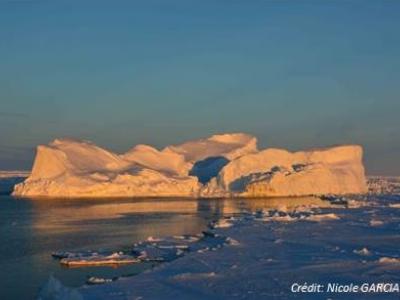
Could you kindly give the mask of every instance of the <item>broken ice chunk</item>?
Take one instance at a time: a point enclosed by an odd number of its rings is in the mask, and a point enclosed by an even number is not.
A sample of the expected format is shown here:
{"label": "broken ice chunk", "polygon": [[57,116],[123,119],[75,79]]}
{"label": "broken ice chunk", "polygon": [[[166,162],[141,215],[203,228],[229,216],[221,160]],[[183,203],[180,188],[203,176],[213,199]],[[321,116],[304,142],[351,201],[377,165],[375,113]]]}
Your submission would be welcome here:
{"label": "broken ice chunk", "polygon": [[96,277],[92,276],[87,279],[86,283],[90,285],[102,284],[109,283],[116,280],[118,278],[109,279],[111,278],[106,278]]}
{"label": "broken ice chunk", "polygon": [[60,260],[60,264],[72,267],[88,266],[101,265],[111,265],[130,264],[140,262],[139,258],[129,255],[127,255],[122,252],[115,252],[110,255],[106,256],[102,255],[95,255],[84,257],[80,257],[64,258]]}

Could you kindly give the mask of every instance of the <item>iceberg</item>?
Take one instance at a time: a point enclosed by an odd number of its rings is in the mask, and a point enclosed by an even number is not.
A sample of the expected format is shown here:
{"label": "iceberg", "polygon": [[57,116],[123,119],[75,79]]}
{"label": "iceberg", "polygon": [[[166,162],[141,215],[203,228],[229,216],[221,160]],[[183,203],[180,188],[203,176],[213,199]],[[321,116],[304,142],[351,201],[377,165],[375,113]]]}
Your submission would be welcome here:
{"label": "iceberg", "polygon": [[242,133],[214,135],[210,137],[186,142],[182,144],[168,146],[161,150],[148,145],[137,145],[124,154],[117,154],[97,146],[91,142],[71,139],[57,139],[47,145],[39,145],[30,176],[23,182],[14,186],[13,196],[50,197],[244,197],[291,196],[365,193],[367,189],[362,160],[362,147],[355,145],[348,145],[307,151],[291,152],[280,149],[257,150],[257,137]]}
{"label": "iceberg", "polygon": [[362,147],[355,145],[344,145],[330,148],[296,152],[292,153],[281,149],[267,149],[254,154],[245,155],[232,161],[223,168],[217,178],[218,186],[226,190],[242,196],[254,197],[273,196],[290,196],[340,194],[352,194],[367,193],[367,188],[364,168],[362,162]]}

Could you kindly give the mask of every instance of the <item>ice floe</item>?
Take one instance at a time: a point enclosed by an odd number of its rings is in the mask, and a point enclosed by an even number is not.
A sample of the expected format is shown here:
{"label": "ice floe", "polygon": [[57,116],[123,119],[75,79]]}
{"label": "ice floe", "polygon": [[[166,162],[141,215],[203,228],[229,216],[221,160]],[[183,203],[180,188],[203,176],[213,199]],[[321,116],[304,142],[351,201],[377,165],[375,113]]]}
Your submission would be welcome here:
{"label": "ice floe", "polygon": [[379,259],[379,263],[388,264],[400,264],[400,258],[390,257],[382,257]]}
{"label": "ice floe", "polygon": [[210,226],[213,228],[228,228],[232,226],[233,224],[234,218],[228,218],[230,219],[224,218],[222,219],[221,219],[216,222],[211,224]]}
{"label": "ice floe", "polygon": [[149,237],[144,241],[139,242],[133,245],[129,251],[110,252],[94,251],[83,251],[79,252],[63,251],[59,251],[52,253],[53,257],[60,260],[60,264],[70,267],[85,267],[103,265],[114,265],[131,264],[143,262],[164,262],[171,261],[182,256],[187,252],[204,252],[218,249],[225,245],[238,245],[238,242],[233,239],[209,231],[205,231],[197,235],[188,235],[174,236],[161,238]]}
{"label": "ice floe", "polygon": [[376,219],[372,219],[371,221],[370,219],[370,225],[373,226],[380,226],[384,225],[384,222],[381,220]]}
{"label": "ice floe", "polygon": [[311,215],[307,217],[306,216],[306,220],[311,221],[318,222],[332,220],[336,220],[341,219],[336,214],[332,213],[328,213],[326,214],[319,214]]}
{"label": "ice floe", "polygon": [[110,283],[116,280],[117,278],[112,279],[110,278],[104,278],[92,276],[87,279],[86,283],[90,285],[101,284]]}
{"label": "ice floe", "polygon": [[324,213],[317,213],[311,209],[304,209],[296,210],[289,212],[284,211],[272,210],[264,212],[258,212],[255,216],[255,220],[259,221],[272,222],[284,222],[305,221],[320,222],[324,221],[333,220],[338,220],[340,217],[333,213],[322,214]]}
{"label": "ice floe", "polygon": [[209,278],[214,277],[218,276],[217,275],[215,272],[211,272],[209,273],[185,273],[174,275],[172,278],[175,280],[200,280]]}
{"label": "ice floe", "polygon": [[122,252],[116,252],[109,255],[97,255],[74,257],[63,258],[60,260],[60,264],[65,265],[71,267],[91,266],[100,265],[115,265],[128,264],[137,263],[141,261],[136,257],[131,255],[127,255]]}
{"label": "ice floe", "polygon": [[365,247],[364,248],[357,250],[353,250],[354,253],[362,256],[368,256],[372,255],[371,251],[369,250]]}

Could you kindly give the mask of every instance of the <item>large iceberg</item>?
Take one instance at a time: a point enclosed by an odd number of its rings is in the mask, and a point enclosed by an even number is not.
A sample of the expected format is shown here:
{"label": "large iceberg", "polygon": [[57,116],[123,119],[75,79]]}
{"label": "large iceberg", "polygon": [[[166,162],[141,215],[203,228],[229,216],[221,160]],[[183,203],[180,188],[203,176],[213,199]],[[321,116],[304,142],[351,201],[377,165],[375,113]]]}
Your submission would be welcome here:
{"label": "large iceberg", "polygon": [[367,189],[362,160],[362,147],[355,145],[349,145],[323,149],[291,153],[285,150],[275,149],[257,150],[257,138],[247,134],[236,133],[230,134],[213,135],[209,138],[191,141],[178,145],[169,146],[161,150],[147,145],[138,145],[124,154],[117,154],[99,147],[90,142],[67,139],[56,139],[48,145],[39,145],[31,174],[25,181],[15,186],[13,195],[24,196],[81,197],[146,197],[151,196],[174,197],[245,197],[290,196],[334,194],[348,194],[365,193]]}

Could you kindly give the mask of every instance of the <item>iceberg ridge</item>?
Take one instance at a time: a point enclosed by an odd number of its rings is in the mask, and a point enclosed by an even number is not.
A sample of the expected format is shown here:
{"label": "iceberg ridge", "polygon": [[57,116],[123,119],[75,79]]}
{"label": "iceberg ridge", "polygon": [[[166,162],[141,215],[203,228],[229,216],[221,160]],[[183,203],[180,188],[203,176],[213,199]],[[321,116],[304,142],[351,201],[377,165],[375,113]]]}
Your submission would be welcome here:
{"label": "iceberg ridge", "polygon": [[242,133],[217,135],[172,146],[160,150],[147,145],[137,145],[124,154],[117,154],[99,147],[90,142],[67,139],[57,139],[47,145],[38,146],[31,174],[25,181],[15,185],[13,195],[24,196],[77,197],[149,197],[153,196],[170,197],[244,197],[289,196],[366,193],[367,189],[362,160],[362,147],[355,145],[348,145],[307,151],[291,152],[281,149],[267,149],[259,151],[257,147],[257,139],[253,136]]}

